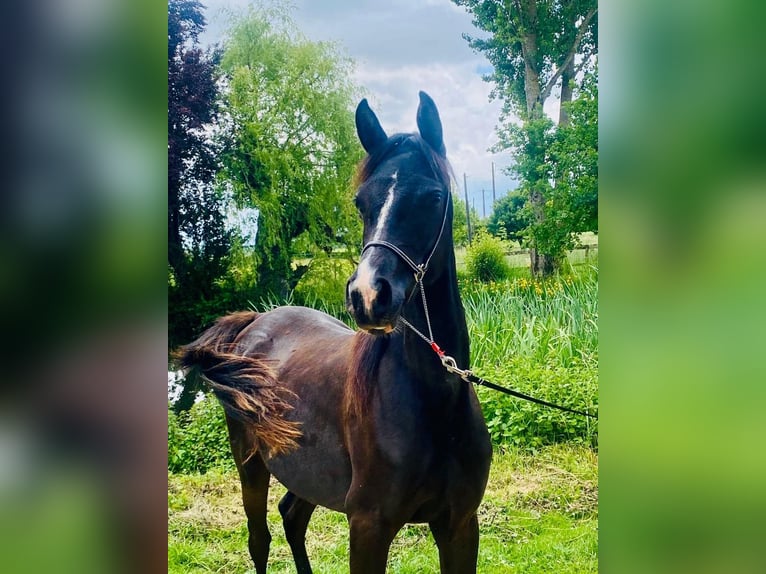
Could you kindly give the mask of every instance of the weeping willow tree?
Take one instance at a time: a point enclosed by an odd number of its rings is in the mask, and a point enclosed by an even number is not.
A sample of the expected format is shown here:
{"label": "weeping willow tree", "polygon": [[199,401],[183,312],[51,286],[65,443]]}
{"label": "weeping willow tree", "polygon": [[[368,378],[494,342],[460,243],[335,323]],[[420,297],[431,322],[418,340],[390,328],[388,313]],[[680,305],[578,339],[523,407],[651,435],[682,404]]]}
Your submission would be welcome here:
{"label": "weeping willow tree", "polygon": [[226,79],[224,112],[231,125],[230,142],[223,159],[225,176],[237,206],[258,209],[256,245],[244,255],[252,259],[259,295],[272,294],[284,296],[293,289],[315,255],[340,249],[349,252],[356,249],[361,239],[360,227],[350,199],[350,185],[356,165],[363,155],[356,138],[352,109],[358,94],[350,78],[353,62],[339,54],[336,46],[330,43],[308,41],[283,15],[277,19],[252,10],[234,22],[220,65]]}

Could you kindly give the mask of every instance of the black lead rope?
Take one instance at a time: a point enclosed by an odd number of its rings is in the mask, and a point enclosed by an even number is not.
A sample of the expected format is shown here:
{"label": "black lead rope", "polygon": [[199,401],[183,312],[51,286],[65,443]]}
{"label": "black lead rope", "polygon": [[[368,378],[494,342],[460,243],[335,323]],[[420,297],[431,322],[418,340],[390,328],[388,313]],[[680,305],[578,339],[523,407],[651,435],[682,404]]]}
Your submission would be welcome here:
{"label": "black lead rope", "polygon": [[511,389],[506,388],[488,381],[469,372],[463,378],[465,380],[492,389],[496,391],[538,404],[571,413],[580,415],[591,418],[598,418],[594,414],[562,406],[539,399]]}
{"label": "black lead rope", "polygon": [[[456,374],[464,381],[479,385],[528,401],[545,406],[591,418],[597,418],[597,415],[583,411],[562,406],[498,385],[475,375],[472,371],[460,369],[456,364],[454,358],[447,355],[435,342],[431,341],[430,345],[439,357],[444,367],[448,372]],[[428,342],[426,338],[415,328],[408,324],[415,333]]]}

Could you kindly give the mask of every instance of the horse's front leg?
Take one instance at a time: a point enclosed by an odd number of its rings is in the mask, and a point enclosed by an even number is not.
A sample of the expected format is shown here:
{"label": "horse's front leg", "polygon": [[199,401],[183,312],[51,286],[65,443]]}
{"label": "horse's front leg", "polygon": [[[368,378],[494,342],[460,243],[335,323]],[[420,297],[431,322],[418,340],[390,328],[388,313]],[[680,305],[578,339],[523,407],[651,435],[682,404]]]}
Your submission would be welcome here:
{"label": "horse's front leg", "polygon": [[476,574],[479,539],[479,531],[476,513],[460,521],[451,520],[447,518],[431,522],[429,525],[439,550],[440,564],[440,574]]}
{"label": "horse's front leg", "polygon": [[354,513],[349,515],[350,534],[350,574],[385,574],[389,549],[392,542],[401,525],[396,526],[381,518],[379,512],[364,511]]}

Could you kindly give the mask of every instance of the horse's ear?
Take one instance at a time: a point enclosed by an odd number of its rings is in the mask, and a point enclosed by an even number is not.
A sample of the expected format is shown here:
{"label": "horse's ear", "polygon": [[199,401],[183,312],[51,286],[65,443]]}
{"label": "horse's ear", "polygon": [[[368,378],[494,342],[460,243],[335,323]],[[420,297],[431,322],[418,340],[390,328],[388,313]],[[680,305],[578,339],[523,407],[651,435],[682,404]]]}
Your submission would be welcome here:
{"label": "horse's ear", "polygon": [[420,101],[417,113],[417,125],[421,136],[441,157],[446,157],[446,150],[444,145],[442,127],[438,111],[435,104],[429,95],[420,90],[419,95]]}
{"label": "horse's ear", "polygon": [[358,136],[363,147],[368,154],[372,154],[374,150],[387,141],[388,137],[380,124],[378,119],[375,114],[370,108],[366,99],[362,99],[356,110],[355,119]]}

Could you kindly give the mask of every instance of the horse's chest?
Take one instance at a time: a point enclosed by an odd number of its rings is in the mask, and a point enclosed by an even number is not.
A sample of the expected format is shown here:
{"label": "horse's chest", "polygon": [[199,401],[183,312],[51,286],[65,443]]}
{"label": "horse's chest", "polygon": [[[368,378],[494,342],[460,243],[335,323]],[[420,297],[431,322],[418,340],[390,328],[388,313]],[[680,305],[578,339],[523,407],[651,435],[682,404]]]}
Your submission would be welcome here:
{"label": "horse's chest", "polygon": [[415,425],[405,430],[401,428],[380,435],[379,451],[385,464],[367,468],[384,485],[390,500],[410,501],[411,521],[417,522],[428,521],[447,510],[471,514],[480,503],[486,485],[491,455],[491,448],[488,437],[463,421],[446,427],[429,428],[425,426]]}
{"label": "horse's chest", "polygon": [[412,492],[413,499],[421,501],[411,517],[412,522],[428,522],[447,511],[454,515],[472,515],[480,503],[485,489],[489,467],[489,457],[482,454],[483,449],[476,445],[472,448],[455,440],[454,448],[450,450],[435,450],[434,455],[421,470],[422,478],[417,489]]}
{"label": "horse's chest", "polygon": [[375,492],[374,503],[382,503],[394,513],[404,512],[405,521],[429,521],[447,511],[470,515],[475,511],[481,500],[487,480],[491,455],[489,436],[480,410],[469,396],[448,397],[441,401],[427,401],[408,386],[400,384],[392,394],[375,397],[367,416],[349,437],[354,479],[352,487],[352,499],[359,495],[366,500],[365,493]]}

